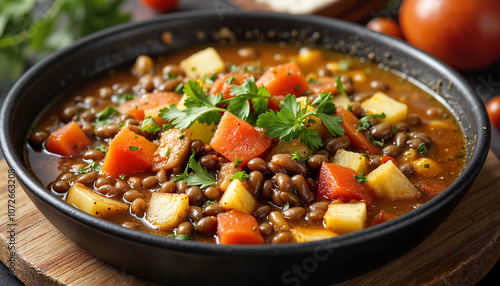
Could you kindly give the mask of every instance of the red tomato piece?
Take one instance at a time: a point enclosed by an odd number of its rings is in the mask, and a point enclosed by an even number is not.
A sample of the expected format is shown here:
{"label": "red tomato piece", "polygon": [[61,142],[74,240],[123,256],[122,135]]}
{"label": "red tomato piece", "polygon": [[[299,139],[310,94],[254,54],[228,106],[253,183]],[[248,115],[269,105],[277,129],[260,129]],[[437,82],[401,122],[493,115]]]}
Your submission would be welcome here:
{"label": "red tomato piece", "polygon": [[238,211],[228,211],[230,212],[220,213],[217,216],[217,235],[219,244],[264,244],[264,240],[260,231],[258,223],[254,216]]}
{"label": "red tomato piece", "polygon": [[387,212],[383,210],[381,210],[375,217],[372,222],[371,225],[372,226],[385,222],[386,222],[395,218],[397,218],[397,216],[393,214]]}
{"label": "red tomato piece", "polygon": [[271,98],[269,101],[269,108],[275,110],[279,110],[279,102],[271,99],[275,96],[279,96],[284,99],[285,95],[291,94],[297,97],[303,96],[309,89],[308,83],[296,62],[292,62],[280,65],[269,68],[256,82],[257,87],[263,86],[267,88],[271,94]]}
{"label": "red tomato piece", "polygon": [[84,150],[92,143],[90,139],[86,136],[82,129],[78,126],[76,122],[72,121],[66,125],[51,133],[48,138],[46,144],[46,149],[50,152],[64,156],[69,156],[74,155]]}
{"label": "red tomato piece", "polygon": [[342,116],[343,123],[340,125],[345,129],[345,134],[350,140],[352,146],[360,150],[365,153],[372,155],[378,154],[380,151],[380,147],[376,146],[373,142],[371,142],[363,131],[358,130],[359,123],[359,119],[351,112],[347,110],[341,106],[337,106],[336,109],[337,112],[336,115]]}
{"label": "red tomato piece", "polygon": [[150,171],[152,167],[155,152],[157,148],[156,144],[130,130],[128,127],[124,127],[111,141],[102,167],[100,172],[105,176],[115,178],[124,175],[129,175],[146,171]]}
{"label": "red tomato piece", "polygon": [[371,207],[373,200],[373,191],[366,185],[360,182],[355,176],[360,176],[353,169],[332,163],[323,163],[321,166],[318,177],[317,195],[330,199],[339,199],[347,202],[353,199],[353,200],[364,201],[367,207]]}
{"label": "red tomato piece", "polygon": [[222,117],[214,135],[210,142],[210,146],[221,155],[233,162],[237,159],[241,160],[239,166],[244,167],[251,159],[262,156],[272,146],[272,139],[265,134],[257,131],[252,125],[234,115],[229,112],[225,112]]}

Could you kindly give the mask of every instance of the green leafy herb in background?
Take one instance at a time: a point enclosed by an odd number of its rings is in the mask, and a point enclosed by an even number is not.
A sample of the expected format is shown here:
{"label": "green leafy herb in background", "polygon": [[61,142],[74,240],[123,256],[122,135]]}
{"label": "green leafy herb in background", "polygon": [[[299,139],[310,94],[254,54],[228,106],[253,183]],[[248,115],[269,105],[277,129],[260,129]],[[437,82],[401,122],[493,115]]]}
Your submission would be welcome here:
{"label": "green leafy herb in background", "polygon": [[121,8],[124,0],[2,0],[0,4],[0,67],[0,78],[9,78],[13,80],[20,76],[26,67],[28,62],[32,63],[61,48],[66,46],[81,37],[103,29],[109,27],[126,22],[130,20],[130,14],[125,12]]}

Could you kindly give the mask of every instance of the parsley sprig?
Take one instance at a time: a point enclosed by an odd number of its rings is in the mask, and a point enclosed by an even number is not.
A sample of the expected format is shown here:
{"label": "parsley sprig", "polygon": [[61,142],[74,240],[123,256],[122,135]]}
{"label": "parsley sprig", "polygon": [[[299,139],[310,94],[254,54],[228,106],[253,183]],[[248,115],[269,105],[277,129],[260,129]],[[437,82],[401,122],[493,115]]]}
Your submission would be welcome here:
{"label": "parsley sprig", "polygon": [[[185,85],[183,90],[187,97],[184,103],[186,109],[180,110],[173,104],[168,108],[161,109],[159,116],[165,120],[170,122],[174,127],[182,130],[188,128],[197,120],[201,123],[211,124],[213,123],[218,124],[222,116],[221,113],[228,111],[243,120],[248,120],[251,122],[255,122],[260,114],[266,111],[270,94],[266,88],[262,87],[258,88],[253,77],[246,78],[242,86],[232,85],[231,94],[235,96],[225,100],[221,94],[207,94],[197,81],[190,81]],[[250,100],[255,111],[251,115]]]}
{"label": "parsley sprig", "polygon": [[366,130],[370,128],[370,118],[375,118],[384,119],[386,118],[386,114],[384,113],[380,114],[375,114],[367,115],[363,117],[359,120],[358,130]]}
{"label": "parsley sprig", "polygon": [[345,130],[340,126],[343,122],[340,116],[331,116],[337,112],[330,93],[321,93],[312,104],[313,106],[318,105],[314,111],[307,112],[307,108],[301,106],[294,95],[287,95],[284,100],[280,105],[281,110],[279,112],[269,111],[259,116],[257,123],[258,127],[266,129],[265,133],[273,138],[278,136],[281,141],[289,142],[295,139],[299,139],[311,149],[317,149],[322,146],[322,140],[318,133],[315,129],[307,129],[305,125],[313,122],[312,116],[316,116],[321,119],[323,123],[330,133],[336,136],[344,134]]}
{"label": "parsley sprig", "polygon": [[[199,162],[198,163],[194,157],[195,154],[193,149],[192,154],[189,159],[188,163],[183,173],[176,176],[173,182],[177,182],[183,180],[190,186],[200,186],[201,188],[205,188],[214,185],[216,181],[215,177],[205,168],[201,166]],[[193,175],[189,175],[189,168],[195,173]]]}

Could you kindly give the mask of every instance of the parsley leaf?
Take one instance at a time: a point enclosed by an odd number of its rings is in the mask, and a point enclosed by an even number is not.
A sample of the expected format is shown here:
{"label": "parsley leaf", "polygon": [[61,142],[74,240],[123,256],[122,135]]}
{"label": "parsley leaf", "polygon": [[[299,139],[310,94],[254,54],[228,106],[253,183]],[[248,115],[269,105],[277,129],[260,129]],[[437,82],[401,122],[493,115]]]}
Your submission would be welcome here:
{"label": "parsley leaf", "polygon": [[115,107],[110,105],[100,112],[96,114],[96,121],[95,125],[98,126],[100,126],[112,123],[112,116],[121,114],[121,112]]}
{"label": "parsley leaf", "polygon": [[[188,163],[185,170],[182,174],[177,175],[173,182],[177,182],[183,180],[190,186],[200,186],[201,188],[205,188],[214,185],[216,181],[215,177],[205,168],[199,164],[194,157],[195,154],[194,149],[189,159]],[[194,174],[190,176],[188,170],[193,169]]]}
{"label": "parsley leaf", "polygon": [[241,86],[236,85],[232,85],[231,91],[231,95],[236,96],[231,99],[228,108],[229,112],[235,115],[244,120],[246,120],[250,115],[250,104],[248,100],[250,99],[254,112],[252,120],[255,121],[258,116],[267,110],[268,102],[268,98],[270,98],[270,92],[266,88],[262,86],[259,89],[257,86],[255,80],[253,76],[249,77],[251,78],[246,78]]}
{"label": "parsley leaf", "polygon": [[355,174],[353,175],[354,179],[357,179],[361,184],[365,184],[367,181],[367,177],[363,175],[363,172],[358,173],[360,174],[359,176]]}
{"label": "parsley leaf", "polygon": [[301,162],[305,162],[309,160],[309,158],[313,155],[310,155],[305,158],[304,158],[296,151],[292,153],[292,160],[293,160]]}
{"label": "parsley leaf", "polygon": [[223,102],[223,98],[221,94],[215,95],[207,95],[198,82],[194,81],[189,81],[184,87],[184,92],[187,96],[184,104],[187,108],[181,111],[173,104],[168,108],[164,108],[160,110],[159,116],[163,119],[170,122],[174,127],[182,130],[188,128],[197,120],[201,123],[211,124],[213,123],[218,124],[222,115],[218,112],[223,112],[227,110],[217,106]]}
{"label": "parsley leaf", "polygon": [[370,128],[370,118],[376,118],[385,119],[386,117],[385,113],[381,113],[383,114],[377,114],[367,115],[363,117],[359,120],[358,130],[366,130]]}
{"label": "parsley leaf", "polygon": [[153,117],[149,116],[148,116],[143,119],[141,127],[141,132],[147,131],[150,134],[154,134],[159,131],[161,131],[161,129]]}
{"label": "parsley leaf", "polygon": [[231,181],[237,179],[241,181],[245,180],[245,179],[249,178],[249,176],[245,171],[241,171],[239,172],[238,172],[234,174],[233,175],[230,179]]}
{"label": "parsley leaf", "polygon": [[346,96],[347,97],[348,97],[347,93],[346,93],[341,80],[341,76],[340,73],[337,77],[336,81],[337,89],[341,94],[342,95]]}
{"label": "parsley leaf", "polygon": [[425,155],[426,153],[427,155],[427,148],[425,144],[426,143],[422,143],[417,147],[417,151]]}
{"label": "parsley leaf", "polygon": [[272,138],[279,137],[280,140],[287,142],[300,138],[300,141],[305,144],[311,149],[317,149],[322,146],[322,141],[315,129],[307,129],[306,125],[310,116],[317,116],[323,121],[329,132],[335,135],[342,135],[346,131],[339,125],[343,123],[340,116],[331,116],[335,111],[335,106],[330,93],[322,93],[312,104],[317,106],[316,110],[308,112],[306,107],[302,108],[300,102],[297,101],[295,95],[287,95],[280,105],[281,110],[276,113],[270,110],[260,115],[257,121],[257,126],[261,128],[266,129],[265,133]]}
{"label": "parsley leaf", "polygon": [[99,164],[93,161],[92,160],[87,166],[83,168],[78,170],[77,173],[78,174],[86,174],[90,172],[96,172],[100,171],[101,167]]}

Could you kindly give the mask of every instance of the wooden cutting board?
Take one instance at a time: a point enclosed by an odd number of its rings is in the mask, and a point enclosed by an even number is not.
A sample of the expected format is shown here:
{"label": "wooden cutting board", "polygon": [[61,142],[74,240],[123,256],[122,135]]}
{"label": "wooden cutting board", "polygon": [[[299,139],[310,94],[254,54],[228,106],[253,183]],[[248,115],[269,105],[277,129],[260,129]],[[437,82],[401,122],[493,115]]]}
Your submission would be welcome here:
{"label": "wooden cutting board", "polygon": [[[379,269],[339,285],[472,285],[478,282],[493,266],[500,257],[500,162],[491,151],[486,162],[470,191],[446,221],[427,239],[407,254]],[[10,266],[9,258],[12,252],[15,258],[15,275],[27,285],[154,285],[152,282],[126,273],[94,257],[74,244],[49,223],[31,202],[19,185],[15,185],[15,211],[13,215],[14,221],[9,222],[8,199],[8,167],[4,160],[0,164],[0,200],[2,204],[0,216],[0,258],[6,265]],[[11,238],[9,230],[15,227],[15,237]],[[10,242],[15,243],[15,250],[9,250]]]}

